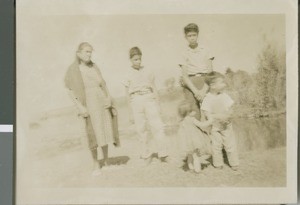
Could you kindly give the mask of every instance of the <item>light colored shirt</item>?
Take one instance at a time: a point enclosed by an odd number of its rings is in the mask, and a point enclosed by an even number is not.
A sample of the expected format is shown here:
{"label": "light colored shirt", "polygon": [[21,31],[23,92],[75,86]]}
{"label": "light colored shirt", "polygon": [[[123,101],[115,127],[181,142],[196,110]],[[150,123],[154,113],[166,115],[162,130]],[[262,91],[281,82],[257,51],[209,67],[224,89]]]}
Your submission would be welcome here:
{"label": "light colored shirt", "polygon": [[212,69],[210,65],[213,58],[213,57],[206,48],[203,47],[199,45],[197,47],[193,49],[189,47],[182,53],[182,57],[179,63],[180,66],[186,66],[188,74],[191,75],[201,73],[208,73],[212,71]]}
{"label": "light colored shirt", "polygon": [[202,104],[201,105],[201,109],[208,112],[212,114],[223,114],[229,111],[234,102],[231,97],[227,94],[226,93],[216,94],[207,93],[203,100]]}
{"label": "light colored shirt", "polygon": [[[227,114],[234,102],[230,97],[230,96],[225,93],[218,94],[214,95],[216,94],[207,93],[203,100],[201,107],[202,110],[206,111],[211,114]],[[220,131],[228,129],[228,125],[231,123],[230,120],[225,120],[214,119],[212,123],[212,129],[215,130]]]}
{"label": "light colored shirt", "polygon": [[128,88],[129,94],[139,91],[146,91],[150,89],[153,89],[153,86],[155,78],[153,72],[150,70],[143,67],[141,69],[137,70],[133,68],[130,68],[127,75],[122,83],[124,86]]}

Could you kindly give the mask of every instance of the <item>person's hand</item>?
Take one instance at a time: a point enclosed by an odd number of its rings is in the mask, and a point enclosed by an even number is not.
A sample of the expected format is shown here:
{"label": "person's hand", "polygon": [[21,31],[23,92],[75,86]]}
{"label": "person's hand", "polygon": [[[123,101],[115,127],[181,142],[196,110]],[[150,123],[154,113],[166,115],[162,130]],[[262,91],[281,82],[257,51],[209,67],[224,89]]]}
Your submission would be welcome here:
{"label": "person's hand", "polygon": [[112,107],[112,101],[111,97],[109,97],[105,99],[104,106],[106,109]]}
{"label": "person's hand", "polygon": [[202,102],[202,101],[208,90],[208,87],[205,83],[203,87],[203,88],[199,90],[196,90],[194,93],[195,98],[200,102]]}
{"label": "person's hand", "polygon": [[179,82],[182,87],[185,87],[186,85],[184,81],[182,75],[179,79]]}
{"label": "person's hand", "polygon": [[202,94],[198,91],[194,93],[195,98],[200,102],[201,102],[203,97],[202,98]]}
{"label": "person's hand", "polygon": [[79,113],[79,117],[80,116],[84,118],[86,118],[90,115],[89,114],[87,110],[86,107],[82,106],[78,109],[80,109]]}
{"label": "person's hand", "polygon": [[198,120],[194,117],[193,116],[193,121],[194,125],[201,129],[202,130],[203,130],[207,129],[210,125],[204,123]]}
{"label": "person's hand", "polygon": [[195,91],[194,95],[196,99],[200,102],[202,102],[203,99],[205,94],[202,90],[198,90],[196,91]]}

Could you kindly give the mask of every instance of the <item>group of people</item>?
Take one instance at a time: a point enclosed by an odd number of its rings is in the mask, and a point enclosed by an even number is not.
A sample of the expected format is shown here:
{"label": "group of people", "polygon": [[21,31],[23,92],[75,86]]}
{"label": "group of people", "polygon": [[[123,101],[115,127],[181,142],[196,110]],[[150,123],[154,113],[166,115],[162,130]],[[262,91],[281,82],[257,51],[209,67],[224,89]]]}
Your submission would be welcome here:
{"label": "group of people", "polygon": [[[180,156],[184,158],[190,170],[201,172],[201,165],[208,163],[207,158],[212,156],[212,163],[215,168],[222,169],[224,163],[222,149],[226,151],[230,167],[234,170],[238,170],[239,163],[236,142],[232,128],[231,119],[231,108],[234,102],[224,91],[226,86],[223,75],[213,70],[212,63],[214,59],[204,47],[198,45],[199,28],[196,24],[191,23],[184,27],[184,33],[189,45],[184,52],[179,65],[182,72],[181,82],[186,99],[178,107],[178,114],[182,119],[179,126],[178,134],[181,140]],[[79,115],[85,119],[88,142],[94,163],[93,175],[101,175],[101,169],[108,166],[108,144],[120,145],[117,122],[117,112],[105,82],[98,67],[91,60],[93,48],[89,43],[84,42],[79,45],[76,55],[76,60],[69,68],[65,77],[65,83],[71,97],[79,111]],[[142,66],[142,52],[138,47],[134,47],[129,50],[129,58],[132,64],[128,71],[128,75],[123,79],[123,84],[126,89],[126,95],[132,111],[137,134],[141,141],[141,159],[147,164],[151,163],[153,152],[157,153],[159,160],[163,163],[168,163],[167,139],[164,130],[165,126],[160,114],[159,97],[155,82],[155,77],[150,68]],[[156,144],[156,152],[152,149],[148,132],[149,127]],[[101,158],[101,162],[97,159]]]}

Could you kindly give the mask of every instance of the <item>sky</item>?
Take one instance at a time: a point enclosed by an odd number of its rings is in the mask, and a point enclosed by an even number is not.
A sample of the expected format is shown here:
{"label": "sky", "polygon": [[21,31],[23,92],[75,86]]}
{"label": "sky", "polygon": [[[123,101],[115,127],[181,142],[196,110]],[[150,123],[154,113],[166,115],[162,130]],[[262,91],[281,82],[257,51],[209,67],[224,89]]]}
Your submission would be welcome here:
{"label": "sky", "polygon": [[213,64],[214,70],[224,72],[227,67],[237,70],[244,70],[250,73],[256,72],[257,58],[264,45],[264,36],[269,40],[275,42],[280,48],[285,49],[285,22],[284,15],[236,14],[224,14],[174,15],[156,15],[75,15],[27,16],[20,18],[17,23],[17,97],[18,109],[25,110],[31,110],[31,114],[73,105],[63,85],[63,78],[68,67],[74,60],[77,47],[79,43],[86,41],[93,45],[94,49],[92,59],[99,67],[113,97],[123,96],[125,92],[121,82],[130,67],[128,52],[131,47],[136,46],[140,47],[143,53],[143,65],[148,69],[152,69],[155,74],[158,87],[162,88],[166,79],[173,77],[177,79],[180,74],[178,63],[181,53],[187,45],[182,28],[189,23],[193,22],[199,25],[200,29],[199,38],[199,44],[204,45],[215,57]]}

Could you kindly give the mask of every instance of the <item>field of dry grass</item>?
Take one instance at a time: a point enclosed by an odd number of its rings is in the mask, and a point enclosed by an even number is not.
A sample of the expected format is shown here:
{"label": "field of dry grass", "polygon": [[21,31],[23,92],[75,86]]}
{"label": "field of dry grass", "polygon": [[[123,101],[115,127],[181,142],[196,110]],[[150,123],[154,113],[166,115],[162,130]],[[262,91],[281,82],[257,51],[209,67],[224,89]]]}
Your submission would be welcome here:
{"label": "field of dry grass", "polygon": [[118,148],[110,147],[111,164],[117,164],[116,169],[103,171],[102,175],[95,177],[91,177],[92,161],[87,148],[83,123],[71,109],[64,114],[44,115],[47,116],[32,123],[26,136],[26,152],[24,152],[23,160],[18,162],[18,170],[22,170],[17,183],[34,187],[152,187],[218,187],[222,186],[239,187],[262,187],[285,186],[286,178],[285,120],[285,116],[279,116],[275,118],[257,119],[236,119],[233,124],[237,137],[241,163],[239,172],[234,172],[227,166],[222,170],[217,170],[210,166],[206,167],[200,175],[188,171],[179,166],[176,156],[178,148],[178,138],[176,131],[179,119],[177,115],[176,108],[183,96],[164,97],[161,102],[163,118],[166,123],[166,131],[168,139],[168,147],[170,154],[170,162],[161,164],[156,158],[149,166],[144,166],[139,157],[139,144],[138,137],[134,131],[134,126],[130,121],[130,114],[126,103],[123,98],[116,103],[119,113],[120,135],[122,146]]}

